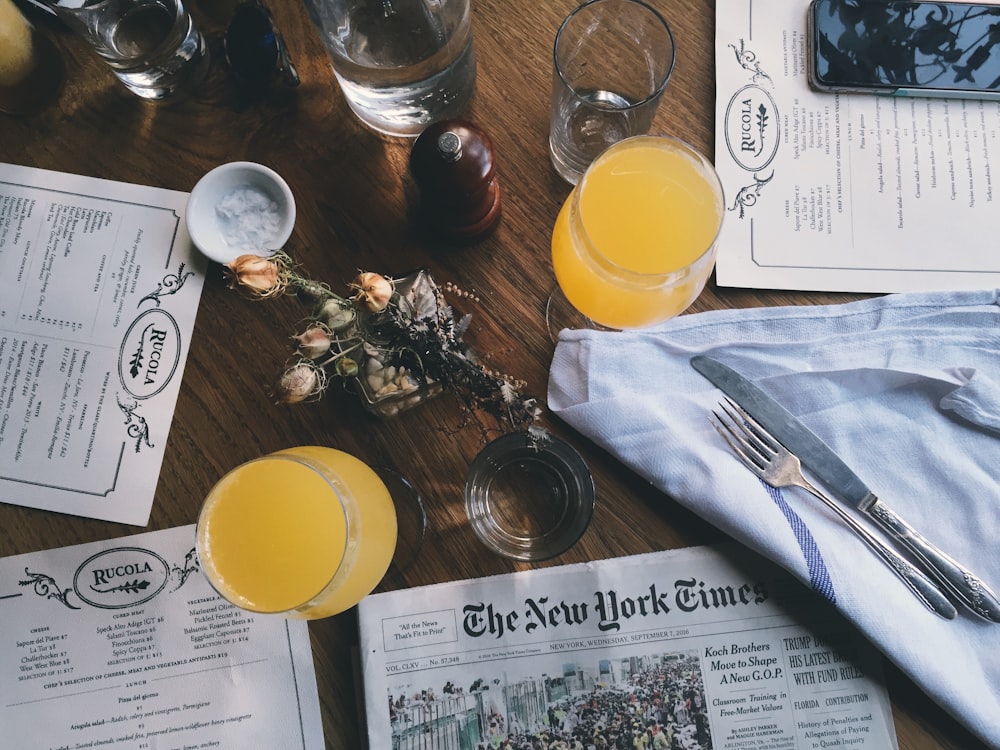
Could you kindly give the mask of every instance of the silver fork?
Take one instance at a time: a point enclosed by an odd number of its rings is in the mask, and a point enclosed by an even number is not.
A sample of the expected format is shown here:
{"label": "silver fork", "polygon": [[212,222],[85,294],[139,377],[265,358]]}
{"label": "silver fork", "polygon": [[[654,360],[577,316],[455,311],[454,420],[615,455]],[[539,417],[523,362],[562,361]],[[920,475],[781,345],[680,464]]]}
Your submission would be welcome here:
{"label": "silver fork", "polygon": [[804,489],[821,501],[847,524],[890,568],[911,590],[926,607],[945,619],[954,619],[957,613],[956,608],[934,583],[849,514],[828,496],[808,481],[803,475],[800,460],[771,435],[752,417],[728,397],[720,406],[722,413],[713,410],[714,420],[709,420],[741,460],[756,476],[775,488],[794,486]]}

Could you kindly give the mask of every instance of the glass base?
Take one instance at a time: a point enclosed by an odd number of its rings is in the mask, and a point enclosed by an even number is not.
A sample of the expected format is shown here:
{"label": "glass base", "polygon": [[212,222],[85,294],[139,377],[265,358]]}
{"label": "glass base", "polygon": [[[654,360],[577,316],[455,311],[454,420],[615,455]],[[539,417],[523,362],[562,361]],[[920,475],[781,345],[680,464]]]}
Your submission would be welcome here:
{"label": "glass base", "polygon": [[550,294],[546,302],[545,318],[550,340],[555,344],[558,340],[559,332],[564,329],[580,330],[584,329],[604,331],[613,331],[618,329],[610,328],[597,323],[577,310],[564,295],[560,287],[557,284]]}
{"label": "glass base", "polygon": [[407,479],[394,470],[384,467],[374,467],[375,471],[385,484],[391,495],[396,512],[397,524],[397,543],[390,565],[389,572],[403,572],[413,563],[419,553],[425,533],[427,520],[425,510],[421,496]]}

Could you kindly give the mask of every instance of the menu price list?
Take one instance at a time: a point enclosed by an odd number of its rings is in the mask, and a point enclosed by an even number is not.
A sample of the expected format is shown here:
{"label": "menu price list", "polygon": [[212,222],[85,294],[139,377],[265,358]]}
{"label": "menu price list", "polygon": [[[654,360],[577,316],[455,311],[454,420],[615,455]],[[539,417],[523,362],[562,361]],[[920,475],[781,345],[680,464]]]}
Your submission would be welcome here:
{"label": "menu price list", "polygon": [[94,545],[84,545],[0,560],[0,668],[0,713],[10,747],[62,750],[97,747],[137,748],[285,747],[322,748],[323,741],[308,632],[304,622],[246,612],[219,598],[201,574],[191,547],[193,526]]}
{"label": "menu price list", "polygon": [[1000,162],[1000,102],[818,93],[807,84],[808,48],[805,4],[780,0],[740,0],[716,15],[717,117],[715,163],[729,200],[720,238],[716,273],[719,286],[884,293],[891,292],[995,288],[1000,277],[1000,258],[982,238],[995,235],[999,226],[993,187],[993,165]]}
{"label": "menu price list", "polygon": [[206,262],[191,244],[183,222],[187,194],[0,163],[0,501],[138,525],[147,522],[200,297]]}

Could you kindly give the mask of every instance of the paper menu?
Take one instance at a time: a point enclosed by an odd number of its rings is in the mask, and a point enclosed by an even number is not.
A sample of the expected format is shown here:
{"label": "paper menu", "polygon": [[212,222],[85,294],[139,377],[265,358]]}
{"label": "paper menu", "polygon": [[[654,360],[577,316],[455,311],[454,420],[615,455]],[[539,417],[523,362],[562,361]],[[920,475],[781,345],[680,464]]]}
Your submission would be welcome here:
{"label": "paper menu", "polygon": [[717,280],[720,286],[879,293],[1000,287],[1000,259],[991,240],[1000,230],[1000,214],[994,200],[993,167],[1000,169],[1000,102],[819,94],[807,86],[806,2],[795,0],[741,0],[719,6],[716,22],[716,164],[726,192],[727,208],[718,251]]}
{"label": "paper menu", "polygon": [[212,589],[199,570],[193,548],[193,525],[119,539],[0,559],[0,722],[3,747],[44,750],[90,747],[141,748],[296,748],[320,750],[324,745],[307,622],[249,613],[225,603]]}
{"label": "paper menu", "polygon": [[206,263],[188,238],[183,217],[188,194],[4,164],[0,164],[0,501],[141,526],[147,524],[199,302]]}

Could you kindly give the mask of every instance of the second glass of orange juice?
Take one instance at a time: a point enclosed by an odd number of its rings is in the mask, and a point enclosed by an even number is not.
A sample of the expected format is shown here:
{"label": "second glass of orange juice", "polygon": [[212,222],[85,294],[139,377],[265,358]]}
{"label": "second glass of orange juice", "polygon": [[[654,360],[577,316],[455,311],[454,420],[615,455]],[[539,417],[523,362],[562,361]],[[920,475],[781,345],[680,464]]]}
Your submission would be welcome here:
{"label": "second glass of orange juice", "polygon": [[[714,265],[716,245],[725,209],[721,183],[711,163],[688,144],[670,137],[648,135],[629,138],[612,145],[593,161],[561,209],[552,234],[552,261],[559,289],[571,305],[597,327],[628,329],[647,327],[675,316],[687,309],[704,287]],[[555,312],[558,301],[555,295],[548,305],[549,330],[557,334],[560,327],[588,327],[559,320]]]}
{"label": "second glass of orange juice", "polygon": [[201,566],[214,588],[227,600],[246,610],[307,619],[326,617],[350,609],[375,588],[389,567],[397,543],[397,521],[392,495],[378,474],[357,458],[333,448],[306,446],[280,451],[240,465],[220,479],[204,502],[197,525],[197,549]]}

